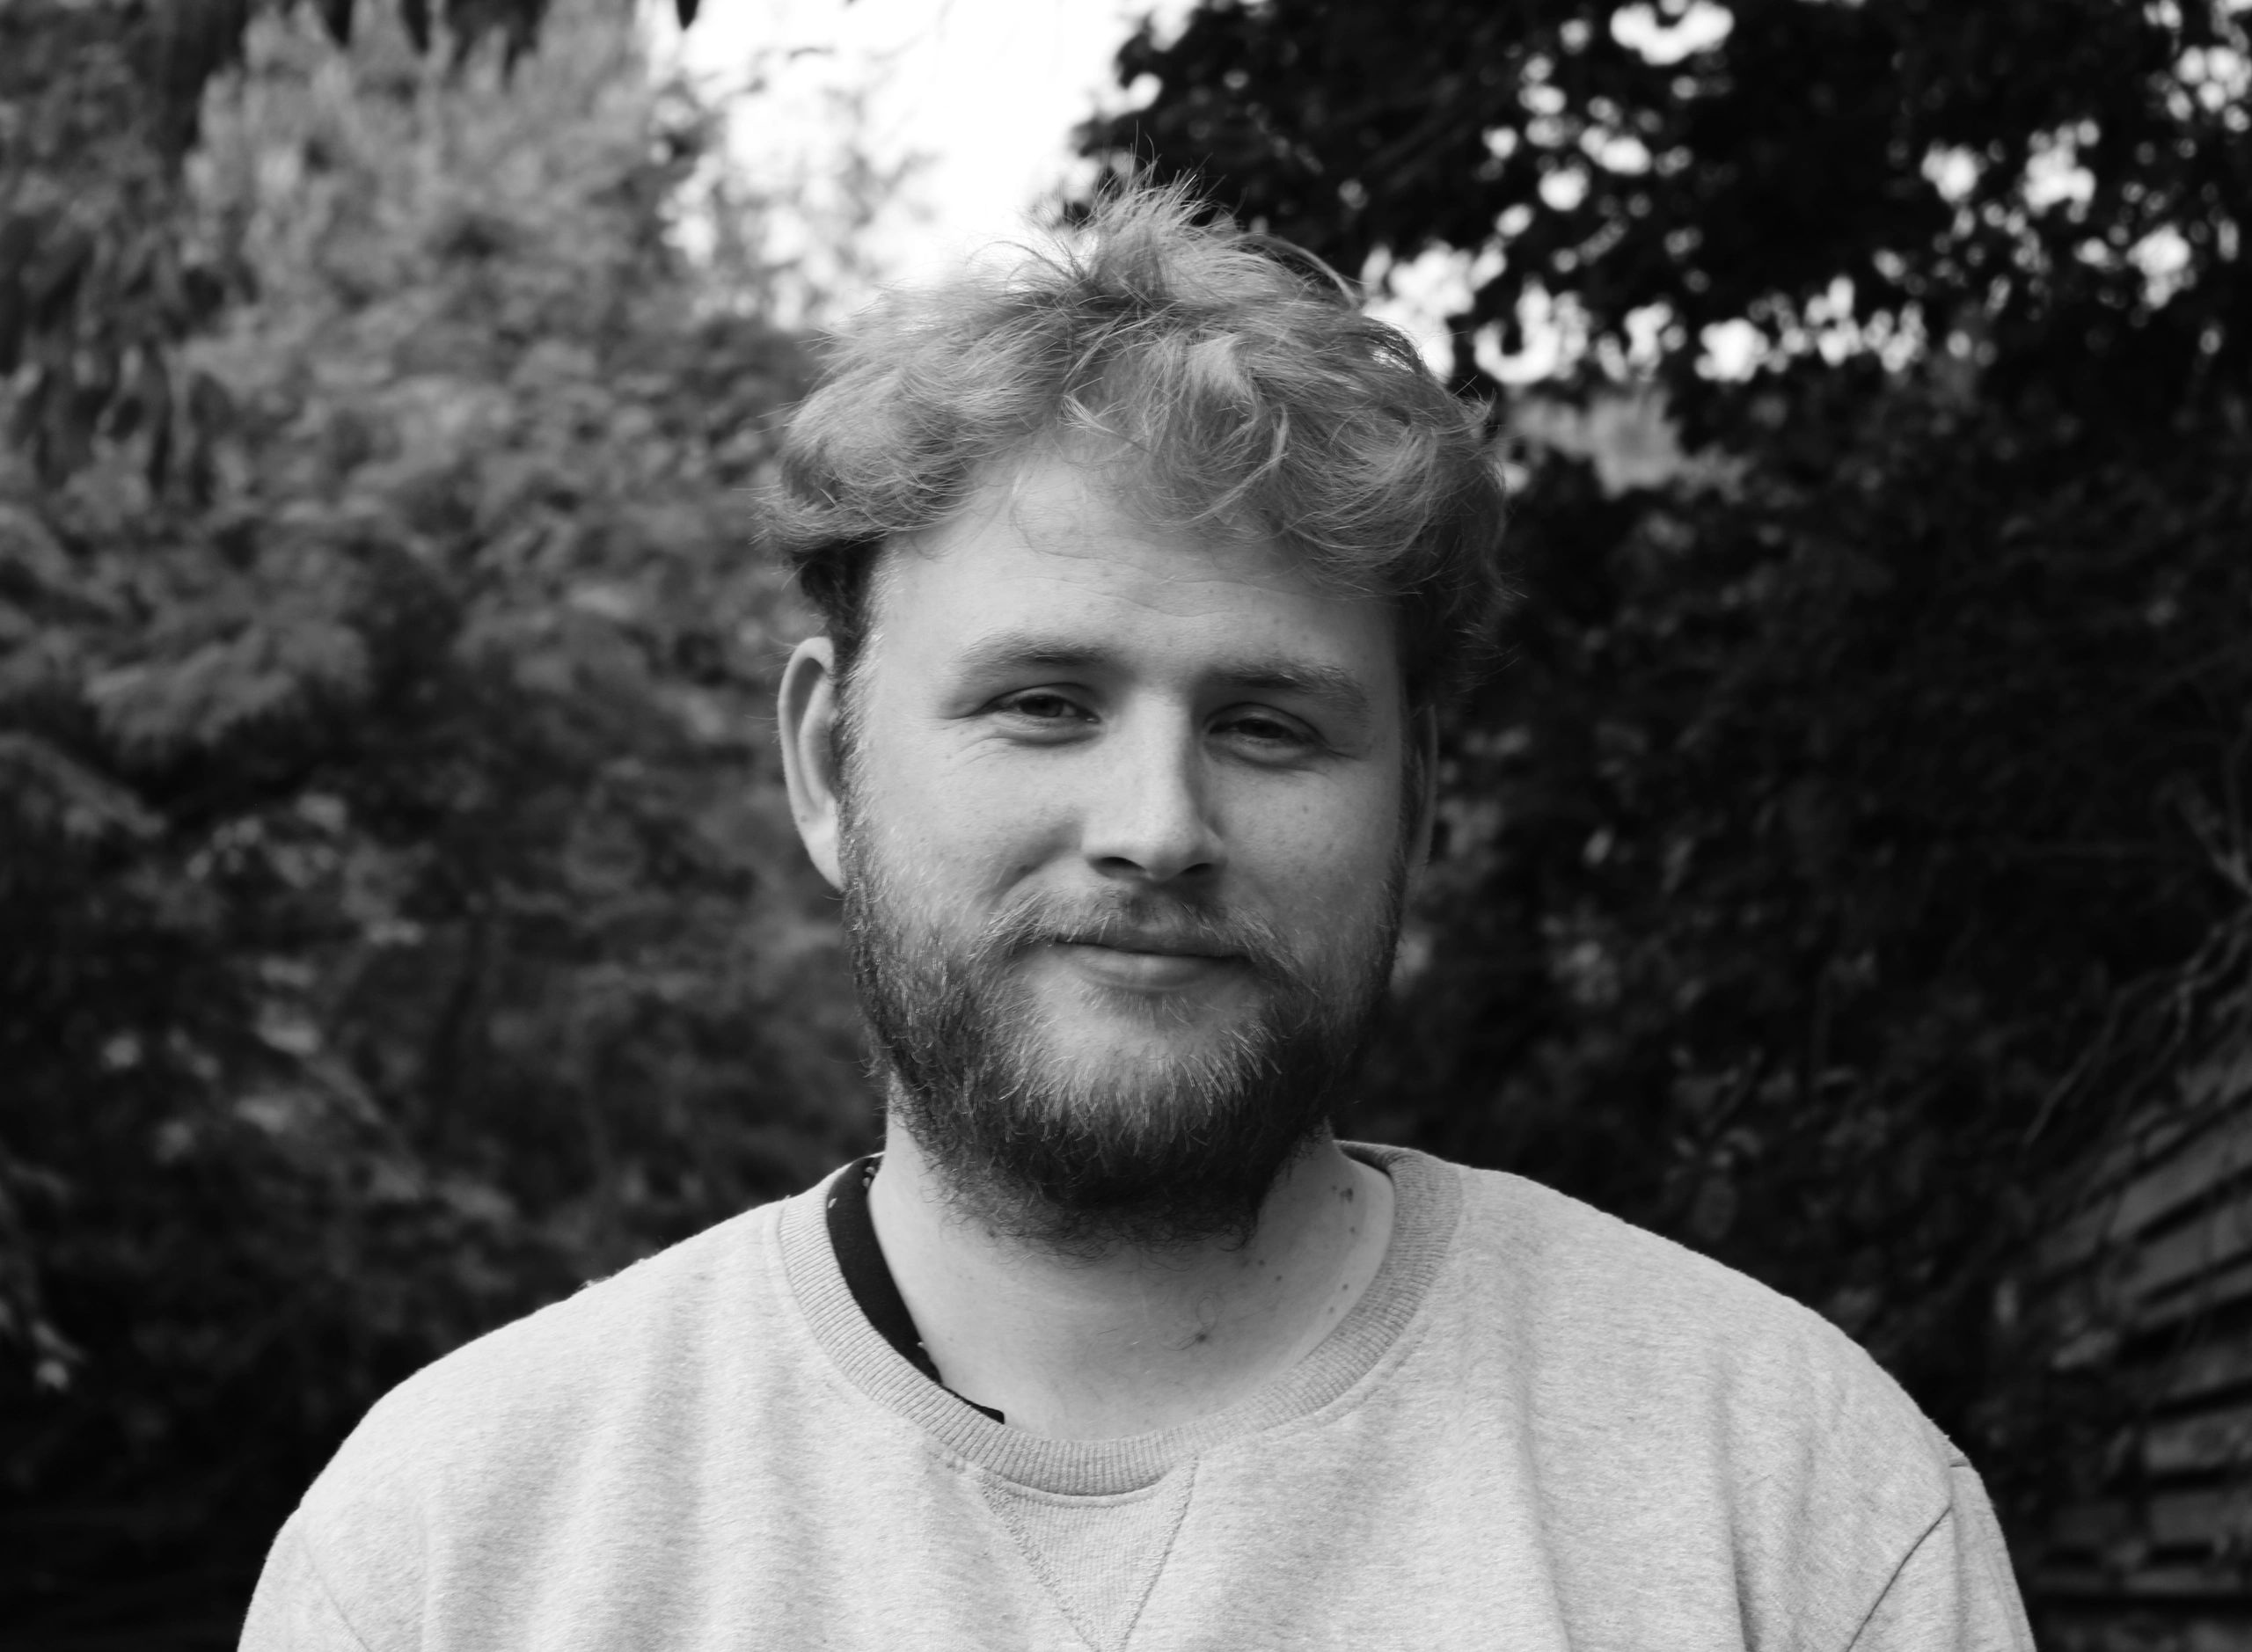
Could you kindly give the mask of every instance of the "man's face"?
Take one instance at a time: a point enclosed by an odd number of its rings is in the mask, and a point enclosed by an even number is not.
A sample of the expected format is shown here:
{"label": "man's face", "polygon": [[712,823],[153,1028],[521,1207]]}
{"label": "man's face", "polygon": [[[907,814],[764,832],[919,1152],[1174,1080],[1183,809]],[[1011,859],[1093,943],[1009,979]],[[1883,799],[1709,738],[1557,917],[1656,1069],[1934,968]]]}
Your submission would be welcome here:
{"label": "man's face", "polygon": [[850,696],[839,852],[857,976],[903,1122],[965,1205],[990,1226],[1068,1246],[1172,1242],[1247,1229],[1273,1177],[1320,1129],[1356,1063],[1392,963],[1408,850],[1402,797],[1410,738],[1391,614],[1383,600],[1325,592],[1269,543],[1214,544],[1149,527],[1089,471],[1049,457],[997,477],[947,526],[887,552]]}

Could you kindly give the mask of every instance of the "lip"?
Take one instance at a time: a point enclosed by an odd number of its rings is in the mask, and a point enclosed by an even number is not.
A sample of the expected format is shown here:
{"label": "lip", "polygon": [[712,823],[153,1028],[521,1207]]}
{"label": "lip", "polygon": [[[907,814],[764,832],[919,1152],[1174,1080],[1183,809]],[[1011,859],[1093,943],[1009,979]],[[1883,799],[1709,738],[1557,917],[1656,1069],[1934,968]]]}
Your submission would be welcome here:
{"label": "lip", "polygon": [[1078,972],[1105,985],[1145,992],[1174,992],[1216,982],[1233,970],[1233,958],[1208,953],[1142,948],[1094,942],[1060,941],[1052,944],[1055,954]]}

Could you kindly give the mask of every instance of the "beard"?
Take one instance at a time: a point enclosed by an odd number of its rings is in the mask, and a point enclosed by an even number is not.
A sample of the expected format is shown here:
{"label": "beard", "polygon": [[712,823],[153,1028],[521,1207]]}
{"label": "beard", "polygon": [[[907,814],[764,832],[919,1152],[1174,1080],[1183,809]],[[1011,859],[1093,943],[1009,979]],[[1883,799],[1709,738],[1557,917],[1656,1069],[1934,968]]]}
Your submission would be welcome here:
{"label": "beard", "polygon": [[[998,1237],[1090,1261],[1122,1249],[1164,1250],[1210,1241],[1247,1244],[1276,1180],[1320,1139],[1355,1081],[1381,1013],[1398,935],[1407,871],[1401,856],[1377,901],[1319,961],[1301,961],[1261,919],[1172,895],[1120,889],[1075,896],[1028,893],[976,925],[947,925],[918,911],[879,859],[848,803],[842,823],[844,924],[851,961],[888,1107],[932,1165],[950,1209]],[[1032,952],[1052,944],[1144,940],[1155,934],[1169,947],[1228,956],[1254,988],[1252,1005],[1225,1017],[1173,998],[1108,993],[1105,1010],[1137,1034],[1135,1051],[1070,1051],[1021,968]]]}

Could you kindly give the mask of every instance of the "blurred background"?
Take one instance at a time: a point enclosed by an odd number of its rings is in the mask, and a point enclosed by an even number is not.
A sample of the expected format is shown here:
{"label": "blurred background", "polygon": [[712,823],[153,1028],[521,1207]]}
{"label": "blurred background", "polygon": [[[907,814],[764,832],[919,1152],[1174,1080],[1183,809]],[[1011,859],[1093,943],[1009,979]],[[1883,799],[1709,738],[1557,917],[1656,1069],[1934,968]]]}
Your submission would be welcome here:
{"label": "blurred background", "polygon": [[1179,0],[1158,10],[1038,0],[4,0],[0,40],[0,1646],[227,1648],[273,1530],[373,1399],[458,1342],[749,1205],[805,1188],[874,1136],[831,902],[800,860],[771,743],[770,689],[806,618],[759,547],[751,497],[829,331],[882,285],[1074,205],[1127,168],[1198,179],[1216,202],[1356,274],[1460,392],[1486,402],[1517,487],[1509,660],[1446,729],[1443,837],[1396,975],[1397,1014],[1347,1132],[1527,1173],[1750,1271],[1867,1345],[1985,1471],[2047,1648],[2252,1647],[2252,6],[2244,0]]}

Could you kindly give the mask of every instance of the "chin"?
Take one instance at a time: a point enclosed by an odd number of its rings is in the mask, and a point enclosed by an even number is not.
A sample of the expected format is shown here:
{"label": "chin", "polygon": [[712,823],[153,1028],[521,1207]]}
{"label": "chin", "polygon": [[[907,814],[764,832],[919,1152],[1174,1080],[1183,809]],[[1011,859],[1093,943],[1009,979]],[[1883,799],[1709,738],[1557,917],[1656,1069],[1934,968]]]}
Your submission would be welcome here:
{"label": "chin", "polygon": [[1272,1026],[1276,1007],[1268,996],[1241,984],[1203,994],[1143,994],[1073,983],[1054,991],[1031,994],[1027,1065],[1065,1090],[1086,1093],[1114,1087],[1124,1092],[1195,1093],[1239,1066]]}
{"label": "chin", "polygon": [[946,1182],[951,1202],[989,1231],[1064,1254],[1094,1257],[1118,1246],[1162,1248],[1217,1239],[1240,1244],[1254,1231],[1263,1201],[1284,1167],[1325,1134],[1350,1054],[1279,1038],[1272,1018],[1252,1012],[1200,1029],[1077,1018],[1065,1028],[1036,1023],[983,1052],[984,1059],[947,1074],[894,1075],[891,1105]]}
{"label": "chin", "polygon": [[1043,983],[1028,995],[1049,1042],[1059,1049],[1137,1046],[1154,1054],[1228,1036],[1255,1024],[1269,1009],[1268,997],[1246,983],[1230,983],[1194,991],[1156,993],[1116,989],[1096,983]]}
{"label": "chin", "polygon": [[1062,1088],[1085,1093],[1112,1086],[1129,1093],[1145,1089],[1159,1093],[1196,1082],[1193,1077],[1225,1067],[1249,1038],[1256,1023],[1250,1017],[1186,1015],[1166,1024],[1156,1024],[1144,1013],[1110,1016],[1085,1015],[1048,1028],[1038,1068],[1061,1080]]}

